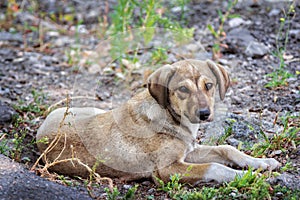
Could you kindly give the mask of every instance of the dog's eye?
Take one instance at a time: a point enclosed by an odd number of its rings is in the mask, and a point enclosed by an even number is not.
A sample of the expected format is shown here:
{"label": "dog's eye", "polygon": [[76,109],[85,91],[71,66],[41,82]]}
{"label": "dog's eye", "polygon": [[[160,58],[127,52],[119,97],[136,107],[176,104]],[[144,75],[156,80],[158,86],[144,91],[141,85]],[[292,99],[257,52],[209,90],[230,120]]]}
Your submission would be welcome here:
{"label": "dog's eye", "polygon": [[213,84],[211,83],[206,83],[205,86],[207,90],[210,90],[212,88]]}
{"label": "dog's eye", "polygon": [[189,93],[190,91],[187,87],[183,86],[182,86],[178,88],[179,91],[185,93]]}

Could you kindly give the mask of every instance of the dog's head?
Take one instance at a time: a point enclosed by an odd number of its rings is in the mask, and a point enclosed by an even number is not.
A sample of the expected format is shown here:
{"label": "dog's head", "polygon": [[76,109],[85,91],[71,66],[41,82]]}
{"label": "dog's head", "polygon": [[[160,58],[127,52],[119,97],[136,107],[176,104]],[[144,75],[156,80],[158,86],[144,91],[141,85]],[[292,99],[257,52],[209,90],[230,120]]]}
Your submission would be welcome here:
{"label": "dog's head", "polygon": [[220,65],[215,64],[213,61],[209,60],[204,61],[194,60],[183,60],[170,65],[165,65],[154,72],[148,79],[148,89],[153,98],[164,108],[169,110],[172,116],[180,122],[183,115],[192,123],[199,123],[202,121],[209,121],[213,120],[214,97],[217,85],[219,88],[219,94],[221,99],[223,100],[230,83],[229,77],[225,69]]}

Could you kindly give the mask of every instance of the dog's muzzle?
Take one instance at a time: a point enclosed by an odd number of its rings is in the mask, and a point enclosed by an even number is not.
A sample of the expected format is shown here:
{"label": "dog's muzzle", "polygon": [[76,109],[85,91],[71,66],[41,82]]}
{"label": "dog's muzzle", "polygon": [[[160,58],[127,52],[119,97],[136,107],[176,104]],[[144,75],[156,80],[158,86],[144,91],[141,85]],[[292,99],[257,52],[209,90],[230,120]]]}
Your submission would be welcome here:
{"label": "dog's muzzle", "polygon": [[195,115],[196,113],[196,115],[200,120],[204,121],[208,119],[211,113],[209,109],[207,108],[203,108],[201,109],[197,109]]}

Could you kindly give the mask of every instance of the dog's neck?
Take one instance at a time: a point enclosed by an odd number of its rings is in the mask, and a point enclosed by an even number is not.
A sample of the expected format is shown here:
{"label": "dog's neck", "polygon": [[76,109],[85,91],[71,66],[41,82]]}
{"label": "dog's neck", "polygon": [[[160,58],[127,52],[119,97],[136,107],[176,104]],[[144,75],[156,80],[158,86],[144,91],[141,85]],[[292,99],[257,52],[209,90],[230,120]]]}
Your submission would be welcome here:
{"label": "dog's neck", "polygon": [[[159,113],[164,113],[164,117],[163,118],[160,114],[161,125],[162,128],[160,132],[170,135],[172,135],[184,141],[188,144],[192,144],[196,142],[196,139],[198,131],[200,125],[191,123],[188,118],[184,116],[185,115],[180,116],[175,113],[170,112],[170,109],[164,109],[155,102],[154,104],[156,109],[157,110],[153,111],[157,114],[155,115],[157,117],[160,115],[157,115]],[[161,122],[164,121],[163,124]],[[169,120],[172,119],[174,120]]]}
{"label": "dog's neck", "polygon": [[[153,98],[145,92],[141,93],[130,100],[126,107],[130,110],[132,121],[138,122],[142,124],[149,125],[146,127],[142,127],[157,133],[167,134],[178,138],[188,144],[193,144],[196,140],[197,134],[198,132],[199,124],[192,124],[185,116],[181,116],[176,120],[174,120],[174,117],[170,111],[161,107],[154,98]],[[141,123],[141,119],[145,121],[145,123]],[[136,97],[139,100],[135,100]],[[144,101],[140,101],[141,98]]]}
{"label": "dog's neck", "polygon": [[192,135],[193,139],[196,139],[198,131],[200,124],[196,123],[191,123],[189,119],[183,114],[182,115],[178,115],[171,106],[167,106],[166,109],[169,114],[172,119],[173,117],[174,123],[178,126],[179,126],[184,130],[188,132]]}
{"label": "dog's neck", "polygon": [[187,117],[183,115],[181,116],[181,120],[180,122],[181,126],[186,128],[190,132],[194,139],[196,139],[200,125],[201,124],[195,123],[191,123]]}

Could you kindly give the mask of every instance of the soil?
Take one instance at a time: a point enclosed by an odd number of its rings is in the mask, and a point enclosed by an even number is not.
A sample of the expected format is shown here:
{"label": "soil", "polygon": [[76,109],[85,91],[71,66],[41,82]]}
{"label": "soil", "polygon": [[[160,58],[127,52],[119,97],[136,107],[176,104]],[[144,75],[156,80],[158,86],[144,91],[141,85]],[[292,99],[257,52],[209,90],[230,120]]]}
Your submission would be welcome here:
{"label": "soil", "polygon": [[[108,58],[109,51],[107,44],[110,40],[103,40],[99,19],[111,21],[108,14],[116,4],[116,0],[102,1],[39,1],[41,13],[31,14],[29,5],[24,5],[24,12],[18,12],[13,20],[1,25],[0,36],[0,152],[8,157],[0,155],[0,199],[83,199],[94,198],[103,199],[107,197],[104,190],[106,183],[98,187],[92,187],[92,192],[90,197],[83,180],[71,178],[48,180],[28,171],[38,157],[39,153],[34,142],[37,129],[46,117],[42,115],[50,105],[64,106],[67,101],[60,101],[66,98],[69,93],[73,98],[70,106],[93,106],[107,110],[117,107],[136,93],[145,88],[145,78],[154,68],[149,61],[148,51],[139,52],[138,57],[142,67],[137,67],[123,60],[123,65],[118,61],[111,62]],[[290,3],[286,1],[239,1],[233,11],[240,17],[227,20],[224,25],[226,36],[223,42],[228,47],[221,50],[222,56],[218,61],[229,70],[232,83],[224,101],[217,101],[215,121],[209,124],[203,124],[199,132],[199,143],[217,144],[225,129],[231,127],[232,133],[224,142],[237,147],[242,142],[242,149],[251,155],[249,148],[263,139],[262,131],[270,138],[283,129],[282,117],[289,115],[289,125],[299,129],[300,103],[300,64],[299,60],[300,54],[299,44],[300,38],[300,4],[295,6],[295,15],[291,20],[291,28],[283,27],[289,33],[284,58],[286,65],[285,70],[294,75],[287,79],[286,85],[274,88],[264,87],[272,80],[267,75],[279,67],[280,61],[273,53],[278,45],[283,43],[285,38],[277,40],[281,17],[285,17],[283,10],[287,10]],[[166,62],[173,62],[188,57],[200,59],[207,58],[212,59],[212,46],[214,38],[207,28],[208,24],[218,27],[218,9],[226,12],[227,1],[194,1],[187,3],[182,24],[194,29],[194,40],[187,44],[171,48],[167,53]],[[278,177],[270,180],[272,185],[280,184],[294,190],[300,190],[300,146],[294,146],[287,141],[284,151],[269,151],[266,156],[276,158],[283,164],[291,162],[294,169],[288,170]],[[142,199],[149,195],[154,195],[157,200],[167,198],[167,194],[159,191],[152,181],[148,180],[126,183],[119,180],[113,180],[122,194],[136,184],[140,184],[135,197]],[[75,21],[84,20],[78,27],[66,19],[58,23],[45,18],[40,22],[41,16],[47,13],[64,14],[72,13],[75,8]],[[165,46],[172,46],[172,41],[168,41],[163,34],[159,34],[159,38],[153,39],[160,43],[162,39]],[[168,13],[175,19],[180,20],[180,14],[174,6]],[[39,23],[45,28],[45,33],[40,34],[32,28],[37,27]],[[7,3],[5,0],[0,6],[1,13],[7,12]],[[295,140],[299,140],[300,132],[298,131]],[[92,61],[99,65],[86,64]],[[69,184],[73,187],[63,186]],[[77,35],[75,29],[79,30]],[[4,17],[2,13],[0,19]]]}

